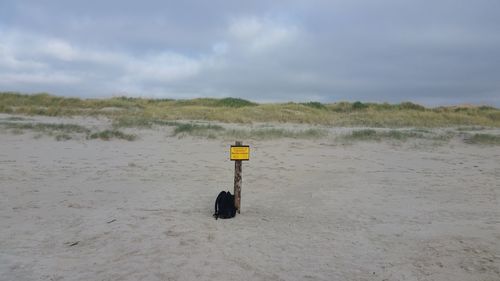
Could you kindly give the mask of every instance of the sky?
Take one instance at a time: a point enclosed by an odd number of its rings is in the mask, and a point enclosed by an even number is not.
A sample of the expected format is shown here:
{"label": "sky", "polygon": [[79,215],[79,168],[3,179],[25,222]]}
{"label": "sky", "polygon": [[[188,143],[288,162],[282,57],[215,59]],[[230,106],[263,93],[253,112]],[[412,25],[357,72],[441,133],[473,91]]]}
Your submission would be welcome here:
{"label": "sky", "polygon": [[340,1],[332,0],[276,1],[262,0],[246,1],[222,0],[200,1],[127,1],[123,0],[47,1],[0,0],[0,91],[16,91],[25,93],[48,92],[56,95],[78,97],[100,97],[123,96],[156,98],[237,97],[260,102],[312,101],[327,102],[347,101],[390,102],[410,101],[430,106],[471,103],[500,106],[500,1],[496,0],[358,0]]}

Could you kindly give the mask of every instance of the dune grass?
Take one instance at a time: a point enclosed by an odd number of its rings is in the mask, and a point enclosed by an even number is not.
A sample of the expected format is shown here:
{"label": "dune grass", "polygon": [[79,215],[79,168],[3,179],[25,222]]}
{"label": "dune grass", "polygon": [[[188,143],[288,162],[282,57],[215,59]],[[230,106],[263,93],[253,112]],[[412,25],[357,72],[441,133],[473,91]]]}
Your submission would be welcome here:
{"label": "dune grass", "polygon": [[361,130],[354,130],[349,134],[342,137],[342,139],[350,141],[373,141],[390,140],[405,141],[409,139],[420,138],[424,138],[424,133],[419,131],[411,130],[397,130],[381,131],[370,129],[365,129]]}
{"label": "dune grass", "polygon": [[174,135],[184,134],[195,135],[204,135],[205,133],[209,133],[215,131],[222,131],[226,130],[221,126],[220,125],[204,124],[199,124],[188,123],[184,124],[177,124],[174,130]]}
{"label": "dune grass", "polygon": [[176,126],[182,124],[176,121],[162,120],[156,119],[143,117],[139,116],[121,116],[114,119],[112,124],[114,128],[132,127],[139,128],[150,128],[154,125],[165,126]]}
{"label": "dune grass", "polygon": [[325,137],[329,134],[324,130],[318,129],[296,130],[291,130],[279,128],[240,129],[227,129],[219,125],[209,124],[180,123],[175,126],[173,133],[174,136],[189,136],[204,137],[212,139],[219,138],[229,138],[263,140],[285,138],[308,139]]}
{"label": "dune grass", "polygon": [[32,120],[24,117],[16,116],[10,116],[2,119],[0,119],[0,120],[13,121],[27,121]]}
{"label": "dune grass", "polygon": [[458,127],[457,130],[458,131],[464,132],[469,131],[478,131],[485,130],[486,128],[482,126],[466,126],[462,127]]}
{"label": "dune grass", "polygon": [[500,145],[500,135],[484,134],[473,134],[473,135],[467,138],[466,138],[465,142],[471,144],[490,145]]}
{"label": "dune grass", "polygon": [[62,141],[69,140],[73,138],[71,135],[64,133],[60,133],[62,134],[57,134],[55,137],[56,140],[58,141]]}
{"label": "dune grass", "polygon": [[[25,130],[36,132],[35,138],[39,138],[44,135],[54,136],[57,141],[69,140],[74,138],[75,135],[84,135],[88,139],[97,139],[108,140],[114,138],[119,139],[123,139],[131,141],[136,139],[137,135],[127,134],[117,130],[107,130],[92,133],[91,130],[83,126],[75,124],[59,123],[58,124],[52,123],[31,123],[9,122],[0,122],[0,128],[10,130],[11,133],[16,134],[24,134]],[[15,121],[22,121],[17,119],[11,119]]]}
{"label": "dune grass", "polygon": [[352,142],[361,141],[387,141],[385,140],[400,142],[405,142],[409,140],[413,140],[418,139],[431,141],[436,144],[442,144],[449,141],[453,138],[457,136],[456,132],[448,130],[437,132],[425,129],[421,129],[387,130],[361,129],[363,130],[355,130],[348,134],[338,137],[339,140],[344,141]]}
{"label": "dune grass", "polygon": [[123,131],[115,130],[106,130],[98,132],[97,132],[90,134],[88,138],[91,139],[99,139],[104,140],[117,139],[121,139],[129,141],[130,141],[136,140],[137,136],[133,134],[128,134],[121,132]]}
{"label": "dune grass", "polygon": [[244,129],[227,129],[220,125],[208,123],[208,124],[203,123],[171,121],[132,117],[133,118],[126,117],[115,120],[113,124],[114,128],[128,127],[145,128],[149,128],[154,125],[165,126],[170,126],[174,127],[173,132],[173,136],[187,136],[204,137],[212,139],[219,138],[234,138],[257,139],[263,140],[264,139],[291,138],[316,138],[325,137],[328,133],[324,130],[319,129],[295,130],[280,129],[274,128]]}
{"label": "dune grass", "polygon": [[251,129],[253,130],[235,129],[227,130],[223,135],[223,137],[228,138],[244,139],[265,140],[285,138],[300,139],[313,139],[322,138],[328,136],[328,134],[325,130],[319,129],[293,130],[282,129],[274,128],[264,128],[262,129]]}
{"label": "dune grass", "polygon": [[5,129],[10,130],[11,133],[19,135],[24,133],[26,130],[36,132],[35,138],[39,138],[44,135],[54,136],[57,141],[66,140],[72,139],[74,134],[81,134],[88,135],[90,132],[90,130],[82,126],[75,124],[67,124],[63,123],[59,124],[51,123],[35,123],[15,122],[18,121],[24,121],[27,119],[22,119],[17,117],[15,118],[8,118],[9,122],[0,122],[0,127]]}
{"label": "dune grass", "polygon": [[26,130],[31,130],[37,132],[52,132],[54,131],[66,133],[85,133],[85,134],[90,132],[90,130],[82,126],[75,124],[68,124],[60,123],[62,124],[46,123],[29,123],[7,122],[0,122],[0,126],[1,126],[7,129]]}
{"label": "dune grass", "polygon": [[[91,116],[101,115],[106,116],[114,120],[117,127],[134,125],[147,127],[164,122],[175,122],[179,120],[200,120],[230,123],[276,122],[285,123],[295,123],[336,126],[352,126],[390,128],[413,127],[470,127],[474,126],[491,127],[500,127],[500,110],[496,108],[487,106],[463,106],[428,108],[409,102],[405,102],[398,104],[353,102],[341,102],[326,104],[317,102],[293,103],[259,104],[239,98],[227,98],[221,99],[205,98],[186,100],[132,98],[124,97],[117,97],[105,99],[86,99],[57,97],[46,93],[30,95],[8,92],[2,92],[0,96],[0,112],[29,115],[70,116],[78,115]],[[176,125],[166,123],[163,125]]]}

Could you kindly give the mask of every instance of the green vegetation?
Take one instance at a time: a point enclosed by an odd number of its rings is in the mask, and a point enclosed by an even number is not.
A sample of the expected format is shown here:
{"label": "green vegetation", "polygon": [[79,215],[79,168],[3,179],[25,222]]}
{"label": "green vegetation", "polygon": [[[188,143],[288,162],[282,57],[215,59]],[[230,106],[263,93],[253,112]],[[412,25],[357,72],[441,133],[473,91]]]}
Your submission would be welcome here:
{"label": "green vegetation", "polygon": [[35,136],[36,139],[40,138],[43,135],[55,136],[55,139],[59,141],[72,139],[72,134],[83,134],[88,135],[90,132],[90,130],[82,126],[75,124],[71,124],[37,123],[14,122],[17,121],[23,121],[27,120],[16,117],[14,118],[6,118],[11,122],[0,122],[0,128],[10,130],[11,133],[16,134],[24,134],[24,130],[29,130],[37,133]]}
{"label": "green vegetation", "polygon": [[475,134],[465,140],[466,143],[474,144],[491,145],[500,145],[500,135],[484,134]]}
{"label": "green vegetation", "polygon": [[306,139],[315,139],[325,137],[329,134],[324,130],[318,129],[296,130],[290,130],[282,129],[270,128],[268,129],[239,130],[234,129],[226,131],[223,136],[227,138],[251,139],[262,140],[276,139],[283,138]]}
{"label": "green vegetation", "polygon": [[192,135],[202,135],[207,132],[214,131],[223,131],[224,129],[222,126],[209,124],[208,125],[202,124],[203,125],[188,123],[184,123],[186,124],[177,124],[174,130],[174,135],[183,134],[181,133]]}
{"label": "green vegetation", "polygon": [[55,137],[57,141],[69,140],[72,139],[72,136],[65,133],[60,134],[56,135],[56,137]]}
{"label": "green vegetation", "polygon": [[143,117],[125,116],[121,116],[123,117],[118,117],[114,119],[113,123],[113,127],[116,128],[127,127],[146,128],[150,128],[154,125],[167,126],[176,126],[180,124],[179,122],[164,120],[152,119]]}
{"label": "green vegetation", "polygon": [[67,133],[89,133],[90,130],[82,126],[74,124],[64,124],[42,123],[28,123],[6,122],[0,122],[0,126],[1,126],[7,129],[28,130],[32,130],[36,132],[54,132],[52,131]]}
{"label": "green vegetation", "polygon": [[480,126],[467,126],[463,127],[459,127],[458,126],[457,131],[479,131],[484,130],[487,128]]}
{"label": "green vegetation", "polygon": [[0,127],[9,130],[14,134],[23,134],[25,130],[30,130],[37,133],[35,137],[37,139],[44,135],[54,136],[56,140],[60,141],[73,139],[76,134],[82,134],[88,139],[99,139],[103,140],[120,139],[131,141],[135,140],[138,136],[131,134],[127,134],[117,129],[119,127],[149,127],[153,125],[173,126],[173,136],[187,136],[204,137],[212,139],[219,138],[234,138],[257,139],[261,140],[283,138],[319,138],[328,136],[327,131],[320,129],[294,130],[271,128],[245,129],[227,129],[222,126],[214,124],[194,123],[193,122],[187,123],[157,120],[137,119],[119,119],[112,129],[96,132],[92,132],[88,129],[82,126],[74,124],[32,123],[10,122],[0,122]]}
{"label": "green vegetation", "polygon": [[368,105],[366,104],[361,103],[363,102],[357,101],[352,104],[352,109],[355,110],[360,110],[368,108]]}
{"label": "green vegetation", "polygon": [[463,106],[428,108],[409,102],[405,102],[398,104],[353,102],[340,102],[329,104],[325,104],[317,102],[269,104],[258,104],[243,99],[233,98],[225,98],[221,99],[205,98],[186,100],[132,98],[124,97],[118,97],[106,99],[90,99],[68,98],[53,96],[45,93],[30,95],[25,95],[17,93],[0,93],[0,112],[7,113],[31,115],[64,116],[73,116],[77,115],[90,116],[102,115],[111,118],[116,128],[123,127],[150,127],[154,125],[176,126],[177,120],[194,120],[215,121],[227,123],[241,123],[268,122],[295,123],[335,126],[353,126],[387,128],[417,127],[421,128],[444,127],[500,127],[500,109],[488,106]]}
{"label": "green vegetation", "polygon": [[259,104],[251,102],[250,101],[238,98],[232,98],[228,97],[230,98],[225,98],[218,100],[215,101],[215,106],[220,107],[234,107],[238,108],[248,106],[256,106]]}
{"label": "green vegetation", "polygon": [[303,105],[318,109],[327,109],[327,107],[323,104],[319,102],[308,102],[304,103],[300,103]]}
{"label": "green vegetation", "polygon": [[351,141],[376,141],[391,140],[395,141],[404,142],[410,139],[420,139],[433,141],[437,143],[446,142],[457,135],[456,132],[451,131],[433,132],[428,130],[422,129],[396,130],[383,130],[365,129],[360,130],[354,130],[349,134],[339,137],[340,140]]}
{"label": "green vegetation", "polygon": [[412,130],[399,130],[379,131],[371,129],[364,129],[362,130],[355,130],[349,134],[343,137],[343,139],[351,141],[372,141],[370,140],[380,141],[385,139],[389,139],[401,141],[405,141],[410,138],[424,138],[424,133]]}
{"label": "green vegetation", "polygon": [[296,130],[291,130],[272,128],[248,129],[227,129],[219,125],[207,124],[180,123],[174,126],[173,136],[174,135],[186,136],[184,135],[211,138],[209,139],[222,138],[235,138],[248,139],[265,140],[283,138],[298,138],[302,139],[309,138],[319,138],[327,136],[327,131],[318,129]]}
{"label": "green vegetation", "polygon": [[123,139],[131,141],[136,139],[136,135],[126,134],[118,130],[109,130],[93,133],[88,128],[75,124],[67,124],[63,123],[59,124],[49,123],[31,123],[9,122],[0,122],[0,128],[10,130],[11,133],[16,134],[23,134],[26,129],[38,133],[34,136],[37,139],[44,135],[54,136],[57,141],[69,140],[72,139],[75,134],[80,134],[89,139],[93,139],[100,138],[98,139],[108,140],[112,138]]}
{"label": "green vegetation", "polygon": [[118,130],[105,130],[103,131],[102,131],[90,134],[89,137],[90,139],[94,139],[109,140],[114,138],[118,139],[122,139],[130,141],[136,140],[137,136],[133,134],[127,134],[122,132]]}
{"label": "green vegetation", "polygon": [[11,121],[23,121],[32,120],[30,119],[25,118],[23,117],[15,116],[12,116],[5,118],[2,120]]}
{"label": "green vegetation", "polygon": [[233,98],[230,97],[221,99],[207,98],[201,98],[189,100],[166,100],[175,106],[195,106],[216,107],[222,107],[239,108],[247,106],[257,106],[258,104],[243,99],[237,98]]}
{"label": "green vegetation", "polygon": [[[124,133],[117,128],[122,127],[135,127],[168,126],[172,127],[172,136],[186,136],[203,137],[211,139],[219,138],[265,140],[285,138],[304,139],[311,139],[324,138],[329,136],[328,130],[319,128],[301,129],[292,129],[276,128],[271,124],[265,124],[250,128],[229,126],[200,122],[186,122],[130,117],[117,118],[111,129],[95,132],[81,125],[64,123],[33,123],[32,120],[16,117],[7,117],[0,121],[0,129],[8,130],[11,134],[24,134],[25,129],[36,133],[34,138],[38,139],[44,135],[52,136],[59,141],[63,141],[78,138],[109,140],[114,139],[122,139],[130,141],[137,139],[137,135]],[[487,129],[480,126],[466,126],[443,130],[439,129],[416,128],[412,129],[364,129],[354,130],[349,134],[336,137],[342,141],[379,141],[390,140],[402,142],[412,139],[430,140],[439,143],[446,142],[455,137],[463,137],[465,143],[488,145],[500,145],[500,135],[472,133],[470,132]]]}

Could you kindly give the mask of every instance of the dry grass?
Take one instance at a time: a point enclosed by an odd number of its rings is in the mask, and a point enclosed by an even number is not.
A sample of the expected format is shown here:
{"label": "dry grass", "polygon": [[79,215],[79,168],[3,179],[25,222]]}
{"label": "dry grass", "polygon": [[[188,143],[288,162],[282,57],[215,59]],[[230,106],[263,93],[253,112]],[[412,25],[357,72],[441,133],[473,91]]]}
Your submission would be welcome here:
{"label": "dry grass", "polygon": [[239,139],[243,139],[266,140],[283,138],[304,139],[313,139],[322,138],[328,136],[328,134],[325,130],[319,129],[293,130],[282,129],[274,128],[268,128],[266,129],[254,129],[250,130],[238,129],[227,130],[222,136],[226,138]]}
{"label": "dry grass", "polygon": [[423,138],[424,134],[420,132],[412,131],[406,131],[395,130],[385,131],[381,131],[370,129],[365,129],[361,130],[354,130],[349,134],[342,137],[342,139],[350,141],[379,141],[388,139],[401,141],[405,141],[410,138]]}
{"label": "dry grass", "polygon": [[450,131],[446,131],[436,132],[428,130],[422,129],[385,130],[385,129],[380,130],[368,129],[364,129],[360,130],[354,130],[349,134],[341,136],[338,139],[342,141],[354,142],[359,141],[387,141],[385,140],[400,142],[417,139],[433,141],[435,143],[440,143],[447,142],[452,138],[457,136],[456,132]]}
{"label": "dry grass", "polygon": [[137,137],[137,136],[133,134],[128,134],[121,132],[123,131],[115,130],[105,130],[103,131],[97,132],[90,134],[88,138],[91,139],[111,140],[112,139],[121,139],[129,141],[134,141]]}
{"label": "dry grass", "polygon": [[356,102],[355,103],[341,102],[330,104],[324,104],[316,102],[300,103],[258,104],[241,99],[230,98],[220,99],[212,99],[208,98],[187,100],[155,99],[130,98],[122,97],[106,99],[83,99],[58,97],[46,94],[24,95],[17,93],[0,93],[0,112],[30,115],[64,116],[83,115],[103,115],[113,119],[117,127],[164,125],[176,125],[171,123],[177,120],[201,120],[234,123],[273,122],[313,124],[336,126],[353,126],[394,128],[409,127],[500,127],[500,110],[492,107],[456,106],[452,107],[426,108],[420,105],[408,102],[397,104],[380,104]]}
{"label": "dry grass", "polygon": [[200,137],[204,137],[213,139],[218,138],[244,139],[265,140],[284,138],[311,139],[325,137],[328,135],[325,130],[317,129],[295,130],[276,128],[242,129],[244,128],[236,129],[227,129],[223,126],[210,124],[183,123],[185,124],[178,123],[174,128],[173,135],[178,136],[187,136],[185,135]]}
{"label": "dry grass", "polygon": [[[106,130],[98,132],[93,132],[86,127],[75,124],[70,124],[40,123],[12,122],[0,122],[0,127],[9,131],[14,134],[24,134],[25,131],[32,131],[36,133],[35,138],[38,139],[43,135],[54,136],[57,141],[61,141],[73,139],[76,136],[83,136],[88,139],[96,139],[108,140],[114,138],[132,141],[136,139],[135,135],[124,133],[118,130]],[[16,118],[15,121],[23,121]]]}
{"label": "dry grass", "polygon": [[37,132],[51,132],[56,131],[54,132],[73,133],[90,133],[90,130],[82,126],[74,124],[65,124],[43,123],[30,123],[8,122],[0,122],[0,126],[1,126],[7,129],[27,130],[31,130]]}
{"label": "dry grass", "polygon": [[471,136],[466,138],[464,142],[471,144],[490,145],[500,145],[500,135],[486,134],[474,134]]}

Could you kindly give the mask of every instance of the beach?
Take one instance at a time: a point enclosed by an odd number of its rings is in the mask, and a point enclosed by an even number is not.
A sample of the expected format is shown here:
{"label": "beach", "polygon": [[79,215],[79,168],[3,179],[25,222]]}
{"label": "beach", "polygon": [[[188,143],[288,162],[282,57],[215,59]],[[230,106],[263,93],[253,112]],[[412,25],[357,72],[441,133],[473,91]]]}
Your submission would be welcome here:
{"label": "beach", "polygon": [[[348,143],[336,140],[335,136],[350,128],[330,128],[328,136],[311,139],[291,138],[239,140],[251,146],[250,160],[243,163],[242,210],[234,219],[213,219],[215,197],[222,190],[233,192],[234,162],[229,160],[229,147],[236,139],[172,135],[172,127],[154,126],[150,128],[130,128],[125,131],[137,135],[136,140],[74,138],[58,141],[53,137],[28,131],[14,132],[3,130],[0,135],[0,280],[339,280],[500,280],[500,151],[497,146],[473,145],[455,140],[438,144],[423,144],[418,142],[366,141]],[[85,124],[93,128],[106,128],[110,122],[104,118],[32,117],[40,122]]]}

